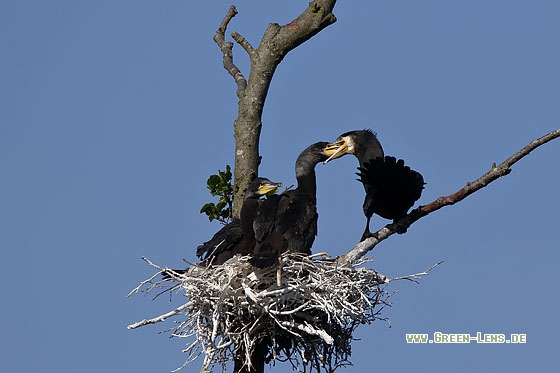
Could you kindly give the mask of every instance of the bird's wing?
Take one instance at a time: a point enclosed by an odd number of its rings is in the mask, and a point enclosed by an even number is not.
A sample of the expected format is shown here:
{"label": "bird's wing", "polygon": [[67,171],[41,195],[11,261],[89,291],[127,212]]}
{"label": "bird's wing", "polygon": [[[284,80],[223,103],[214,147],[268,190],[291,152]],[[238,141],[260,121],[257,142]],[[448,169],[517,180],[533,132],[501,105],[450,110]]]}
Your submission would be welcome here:
{"label": "bird's wing", "polygon": [[268,198],[261,203],[257,210],[254,220],[253,224],[253,228],[255,233],[255,238],[258,242],[263,240],[274,231],[278,211],[278,207],[282,198],[282,195],[275,195],[269,198]]}
{"label": "bird's wing", "polygon": [[219,254],[225,251],[231,250],[233,246],[237,244],[242,238],[242,233],[239,219],[234,219],[233,221],[223,227],[217,232],[214,235],[211,239],[198,246],[195,254],[202,259],[206,260]]}

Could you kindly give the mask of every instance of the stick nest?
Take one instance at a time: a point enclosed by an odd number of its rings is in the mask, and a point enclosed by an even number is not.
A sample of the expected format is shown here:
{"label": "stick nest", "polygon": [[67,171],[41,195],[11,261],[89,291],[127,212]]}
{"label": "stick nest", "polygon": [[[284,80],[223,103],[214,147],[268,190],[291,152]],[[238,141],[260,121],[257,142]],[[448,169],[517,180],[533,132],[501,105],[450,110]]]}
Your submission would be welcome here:
{"label": "stick nest", "polygon": [[[172,316],[180,316],[184,319],[169,331],[176,337],[195,337],[194,342],[185,349],[189,356],[183,367],[201,354],[205,355],[201,372],[210,371],[214,365],[221,364],[224,371],[226,362],[239,355],[247,364],[252,365],[251,357],[254,350],[266,348],[265,362],[289,361],[297,371],[331,372],[341,366],[350,364],[351,344],[353,332],[358,325],[371,323],[378,317],[382,308],[388,304],[387,300],[390,295],[383,290],[389,279],[375,271],[361,266],[366,260],[360,260],[351,265],[341,266],[323,254],[308,256],[287,254],[280,257],[278,263],[272,267],[264,269],[255,268],[248,261],[249,257],[234,257],[222,265],[205,267],[193,264],[185,274],[155,265],[144,258],[152,266],[160,270],[153,277],[143,282],[128,295],[143,289],[146,293],[156,288],[163,289],[158,295],[171,291],[181,291],[188,301],[165,315],[131,324],[130,329],[166,320]],[[162,280],[155,280],[160,273],[167,277]]]}

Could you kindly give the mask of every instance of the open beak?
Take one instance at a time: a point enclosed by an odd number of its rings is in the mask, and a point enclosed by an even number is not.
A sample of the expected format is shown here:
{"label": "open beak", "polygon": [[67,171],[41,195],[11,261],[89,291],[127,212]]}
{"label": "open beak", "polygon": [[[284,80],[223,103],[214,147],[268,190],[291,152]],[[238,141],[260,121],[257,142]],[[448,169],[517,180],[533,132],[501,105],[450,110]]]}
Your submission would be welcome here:
{"label": "open beak", "polygon": [[324,152],[330,157],[322,163],[325,164],[334,159],[336,159],[348,153],[349,148],[346,140],[343,138],[329,144],[325,147]]}
{"label": "open beak", "polygon": [[269,196],[276,194],[278,192],[278,188],[282,186],[282,183],[270,182],[271,183],[267,183],[260,185],[258,190],[259,194],[259,195],[264,196],[264,195]]}

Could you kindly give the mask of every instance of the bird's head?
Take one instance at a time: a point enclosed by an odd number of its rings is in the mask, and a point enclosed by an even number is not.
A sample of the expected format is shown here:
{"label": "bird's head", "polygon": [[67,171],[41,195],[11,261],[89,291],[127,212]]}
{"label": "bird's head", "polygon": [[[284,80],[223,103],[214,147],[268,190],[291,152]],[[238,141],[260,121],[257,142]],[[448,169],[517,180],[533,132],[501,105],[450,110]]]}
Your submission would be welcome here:
{"label": "bird's head", "polygon": [[250,195],[257,197],[265,196],[269,196],[273,195],[278,192],[278,188],[282,186],[282,183],[277,182],[273,182],[266,178],[258,177],[250,184],[248,188],[246,193],[246,197]]}
{"label": "bird's head", "polygon": [[347,154],[354,154],[355,150],[355,142],[353,133],[349,132],[338,137],[334,142],[330,143],[326,146],[325,151],[329,157],[323,162],[325,164],[332,160],[339,158]]}

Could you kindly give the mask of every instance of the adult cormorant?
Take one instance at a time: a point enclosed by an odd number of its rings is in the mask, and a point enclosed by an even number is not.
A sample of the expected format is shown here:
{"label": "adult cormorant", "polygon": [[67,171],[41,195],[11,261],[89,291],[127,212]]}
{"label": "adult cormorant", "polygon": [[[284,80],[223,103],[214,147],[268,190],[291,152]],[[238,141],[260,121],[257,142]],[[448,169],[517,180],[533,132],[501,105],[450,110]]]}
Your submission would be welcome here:
{"label": "adult cormorant", "polygon": [[[258,177],[250,183],[245,193],[244,199],[239,218],[234,218],[231,222],[220,229],[209,241],[205,242],[197,247],[196,254],[202,260],[202,264],[207,265],[221,265],[236,254],[247,255],[252,254],[255,244],[255,237],[253,229],[253,222],[257,208],[260,202],[258,198],[275,191],[283,184],[273,182],[266,178]],[[185,273],[187,270],[172,270],[177,273]],[[169,274],[164,274],[164,279],[171,277]]]}
{"label": "adult cormorant", "polygon": [[358,175],[365,188],[366,194],[363,206],[363,210],[367,220],[365,229],[361,241],[372,235],[369,229],[370,218],[375,213],[387,219],[397,219],[406,215],[408,211],[420,197],[425,184],[421,174],[404,165],[404,160],[389,156],[384,156],[382,147],[372,130],[357,130],[344,133],[334,142],[328,145],[327,151],[333,153],[326,162],[340,157],[346,154],[353,154],[359,161]]}
{"label": "adult cormorant", "polygon": [[301,153],[296,160],[295,168],[297,183],[297,188],[272,197],[262,202],[258,209],[253,224],[256,241],[252,263],[257,266],[262,268],[272,265],[282,253],[288,251],[295,253],[311,254],[311,247],[317,233],[317,224],[318,216],[316,208],[316,179],[315,168],[316,164],[327,160],[332,153],[326,151],[327,142],[319,142],[310,146]]}

